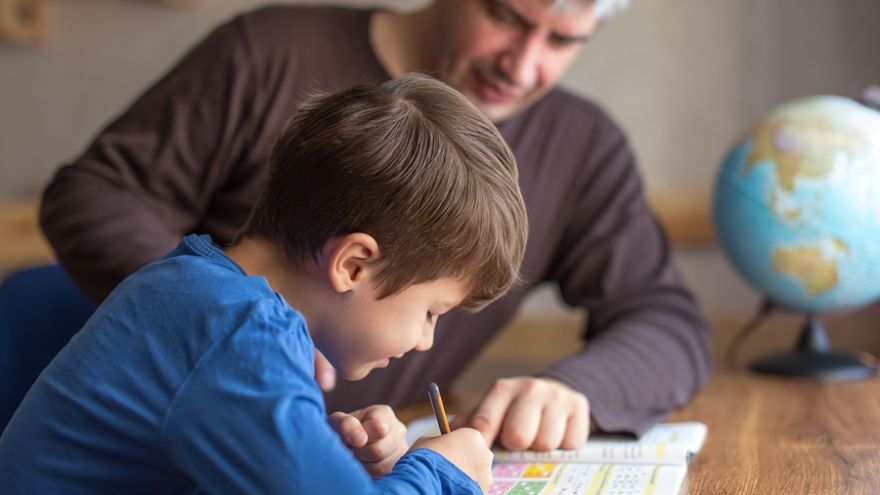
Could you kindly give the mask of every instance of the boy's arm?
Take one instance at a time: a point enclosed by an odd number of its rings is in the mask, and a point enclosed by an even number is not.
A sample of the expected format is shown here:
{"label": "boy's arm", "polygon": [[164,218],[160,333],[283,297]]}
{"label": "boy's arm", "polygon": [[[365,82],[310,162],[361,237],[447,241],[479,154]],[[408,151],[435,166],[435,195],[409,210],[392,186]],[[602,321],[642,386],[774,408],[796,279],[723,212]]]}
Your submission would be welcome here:
{"label": "boy's arm", "polygon": [[304,337],[280,331],[278,326],[267,325],[263,328],[249,328],[234,332],[203,356],[193,373],[179,391],[167,413],[162,434],[166,450],[177,466],[202,489],[208,492],[265,493],[480,493],[478,485],[435,451],[420,449],[402,457],[390,474],[374,482],[328,424],[321,393],[311,376],[311,356],[301,350],[311,343]]}
{"label": "boy's arm", "polygon": [[198,226],[214,194],[230,172],[233,160],[240,155],[243,136],[232,136],[253,112],[241,107],[253,90],[251,57],[242,38],[240,21],[235,20],[216,30],[189,53],[165,76],[135,101],[133,105],[101,132],[80,158],[58,170],[44,192],[40,215],[41,226],[63,266],[93,301],[100,301],[125,277],[145,264],[161,257],[176,245],[182,235]]}

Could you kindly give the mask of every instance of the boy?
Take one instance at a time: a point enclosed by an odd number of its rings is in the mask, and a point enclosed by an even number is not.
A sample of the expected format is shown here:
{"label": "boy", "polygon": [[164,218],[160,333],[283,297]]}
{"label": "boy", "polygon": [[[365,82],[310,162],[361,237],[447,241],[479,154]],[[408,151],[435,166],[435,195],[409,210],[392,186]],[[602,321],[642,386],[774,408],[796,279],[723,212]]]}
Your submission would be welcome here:
{"label": "boy", "polygon": [[[475,493],[489,488],[491,455],[478,432],[464,428],[438,438],[422,439],[405,455],[398,421],[387,408],[370,408],[347,416],[336,413],[328,422],[320,390],[313,379],[315,346],[322,351],[343,377],[354,381],[409,351],[430,349],[437,317],[457,306],[475,310],[503,294],[516,280],[526,241],[526,215],[512,154],[492,124],[453,89],[423,76],[407,76],[379,87],[362,86],[309,100],[301,107],[274,147],[266,188],[234,244],[224,251],[205,236],[187,236],[172,253],[127,278],[35,383],[0,439],[0,475],[5,493],[167,492],[306,493]],[[394,466],[389,474],[373,481],[355,459],[379,474]]]}

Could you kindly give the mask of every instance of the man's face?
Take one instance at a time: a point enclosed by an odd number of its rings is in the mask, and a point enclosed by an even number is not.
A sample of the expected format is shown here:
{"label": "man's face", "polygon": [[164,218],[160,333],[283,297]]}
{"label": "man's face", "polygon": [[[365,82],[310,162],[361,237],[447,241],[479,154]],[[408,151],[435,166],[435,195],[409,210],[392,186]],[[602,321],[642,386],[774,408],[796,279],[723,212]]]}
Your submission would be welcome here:
{"label": "man's face", "polygon": [[554,8],[551,0],[436,0],[437,38],[435,42],[439,48],[437,66],[440,78],[462,93],[492,120],[497,122],[512,116],[533,103],[558,83],[583,45],[598,27],[598,21],[593,14],[591,2],[571,2],[560,8]]}

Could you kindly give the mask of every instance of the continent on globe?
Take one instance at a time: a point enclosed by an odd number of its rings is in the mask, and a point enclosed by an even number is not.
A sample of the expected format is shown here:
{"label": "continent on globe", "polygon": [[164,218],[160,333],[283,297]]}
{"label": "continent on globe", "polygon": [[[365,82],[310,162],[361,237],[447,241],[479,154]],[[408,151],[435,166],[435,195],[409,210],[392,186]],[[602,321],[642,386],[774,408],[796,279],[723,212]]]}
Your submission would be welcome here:
{"label": "continent on globe", "polygon": [[813,96],[791,101],[779,106],[757,121],[729,152],[718,175],[713,202],[713,216],[719,244],[739,274],[765,297],[787,308],[812,313],[821,313],[854,308],[880,300],[880,128],[880,112],[850,99],[837,96]]}
{"label": "continent on globe", "polygon": [[775,164],[775,170],[779,184],[787,192],[794,191],[796,178],[822,179],[830,175],[837,160],[850,160],[859,153],[869,149],[871,141],[861,130],[854,126],[843,127],[820,116],[796,119],[784,116],[772,117],[754,129],[752,154],[747,159],[746,174],[756,164],[770,162]]}
{"label": "continent on globe", "polygon": [[838,279],[837,260],[826,258],[820,246],[803,245],[805,246],[781,247],[775,249],[773,255],[773,266],[776,271],[794,276],[804,287],[807,293],[813,296],[829,291],[837,285]]}

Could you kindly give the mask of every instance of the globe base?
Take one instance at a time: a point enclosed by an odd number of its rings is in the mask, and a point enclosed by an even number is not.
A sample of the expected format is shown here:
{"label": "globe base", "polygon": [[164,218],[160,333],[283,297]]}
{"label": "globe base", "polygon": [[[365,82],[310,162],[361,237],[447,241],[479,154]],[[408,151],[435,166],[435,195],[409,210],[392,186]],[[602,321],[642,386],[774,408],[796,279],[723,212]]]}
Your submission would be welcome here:
{"label": "globe base", "polygon": [[757,372],[772,374],[812,378],[821,381],[849,381],[869,378],[875,374],[877,369],[876,359],[866,353],[862,353],[832,350],[825,329],[818,317],[810,314],[799,338],[796,348],[790,351],[771,354],[752,363],[750,369]]}
{"label": "globe base", "polygon": [[750,366],[751,370],[762,373],[812,378],[821,381],[847,381],[865,379],[874,375],[876,371],[876,365],[864,356],[843,351],[832,351],[820,352],[791,350],[793,351],[775,353],[753,362]]}

